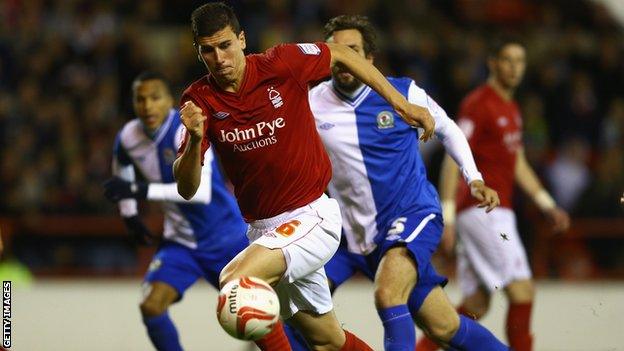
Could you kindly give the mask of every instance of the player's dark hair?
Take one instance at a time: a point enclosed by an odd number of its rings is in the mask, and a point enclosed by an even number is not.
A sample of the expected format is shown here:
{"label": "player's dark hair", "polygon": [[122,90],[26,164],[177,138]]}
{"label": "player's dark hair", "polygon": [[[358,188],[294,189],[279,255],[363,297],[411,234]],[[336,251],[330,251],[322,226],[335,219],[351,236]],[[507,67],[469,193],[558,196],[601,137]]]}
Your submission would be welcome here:
{"label": "player's dark hair", "polygon": [[500,35],[495,37],[489,41],[488,50],[488,55],[490,58],[494,58],[498,57],[503,49],[508,45],[518,45],[524,48],[525,46],[523,42],[519,37],[512,35]]}
{"label": "player's dark hair", "polygon": [[209,36],[223,29],[229,25],[236,35],[239,35],[241,31],[240,25],[236,15],[231,7],[222,2],[211,2],[203,5],[194,10],[191,16],[191,25],[194,41],[196,41],[198,37],[205,36]]}
{"label": "player's dark hair", "polygon": [[368,17],[360,15],[340,15],[329,20],[324,28],[324,34],[325,40],[329,39],[336,31],[352,29],[358,30],[361,34],[363,39],[363,49],[366,56],[377,51],[376,40],[377,35],[375,29],[369,20]]}
{"label": "player's dark hair", "polygon": [[135,77],[132,85],[133,89],[139,84],[146,81],[153,80],[157,80],[161,81],[164,85],[169,94],[173,94],[172,93],[171,87],[167,79],[162,73],[154,71],[144,71]]}

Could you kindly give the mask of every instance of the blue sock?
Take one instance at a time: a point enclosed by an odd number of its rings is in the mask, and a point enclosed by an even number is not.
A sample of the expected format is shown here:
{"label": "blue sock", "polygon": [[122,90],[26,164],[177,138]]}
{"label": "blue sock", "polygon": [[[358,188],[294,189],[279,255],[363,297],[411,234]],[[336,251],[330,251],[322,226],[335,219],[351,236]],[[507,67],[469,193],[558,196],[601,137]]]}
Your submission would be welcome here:
{"label": "blue sock", "polygon": [[284,331],[286,335],[291,346],[292,351],[306,351],[310,350],[304,338],[299,331],[292,327],[286,323],[283,323]]}
{"label": "blue sock", "polygon": [[166,312],[158,316],[146,318],[142,319],[147,328],[148,334],[153,344],[158,351],[182,351],[182,348],[180,344],[178,333],[174,325],[167,312]]}
{"label": "blue sock", "polygon": [[450,341],[452,349],[468,351],[508,351],[511,350],[500,341],[488,330],[473,320],[460,314],[460,324],[456,333]]}
{"label": "blue sock", "polygon": [[416,336],[415,329],[412,318],[408,309],[407,305],[399,305],[387,308],[377,311],[380,317],[384,328],[384,349],[387,351],[413,351],[416,343]]}

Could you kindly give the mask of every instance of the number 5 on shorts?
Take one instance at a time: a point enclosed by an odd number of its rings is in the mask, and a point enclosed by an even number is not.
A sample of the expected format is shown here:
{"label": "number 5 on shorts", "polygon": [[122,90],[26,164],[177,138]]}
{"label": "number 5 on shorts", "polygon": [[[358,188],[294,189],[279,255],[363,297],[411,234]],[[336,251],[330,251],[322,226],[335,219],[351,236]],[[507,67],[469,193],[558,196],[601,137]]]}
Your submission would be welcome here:
{"label": "number 5 on shorts", "polygon": [[288,237],[292,235],[300,224],[301,224],[301,222],[297,220],[292,220],[290,221],[285,223],[281,225],[275,229],[275,232],[285,237]]}

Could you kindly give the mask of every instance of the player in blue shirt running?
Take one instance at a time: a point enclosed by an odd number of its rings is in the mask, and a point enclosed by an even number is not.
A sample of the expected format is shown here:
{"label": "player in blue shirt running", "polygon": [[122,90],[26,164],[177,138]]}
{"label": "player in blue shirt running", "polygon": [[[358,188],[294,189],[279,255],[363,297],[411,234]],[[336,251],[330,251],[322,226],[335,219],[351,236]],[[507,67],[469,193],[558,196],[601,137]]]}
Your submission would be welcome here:
{"label": "player in blue shirt running", "polygon": [[[217,289],[220,271],[233,258],[249,244],[245,234],[247,228],[234,198],[226,188],[223,178],[211,150],[207,151],[201,177],[200,189],[190,201],[184,200],[178,193],[172,172],[172,165],[185,132],[177,110],[173,109],[174,100],[167,82],[160,74],[145,72],[133,81],[133,105],[137,118],[127,122],[118,134],[114,145],[113,166],[113,178],[104,183],[106,198],[117,203],[128,230],[136,242],[143,244],[151,243],[155,239],[138,217],[137,200],[160,201],[164,212],[164,231],[160,245],[144,278],[144,296],[140,308],[149,337],[157,350],[168,351],[182,350],[177,331],[167,312],[170,305],[182,299],[184,292],[201,276]],[[135,175],[136,169],[147,182],[137,182]]]}
{"label": "player in blue shirt running", "polygon": [[[414,319],[432,337],[446,347],[455,350],[509,350],[487,330],[472,320],[458,315],[441,288],[447,280],[438,275],[429,260],[439,244],[443,226],[437,191],[427,179],[426,172],[419,150],[417,130],[405,123],[387,102],[337,65],[332,72],[332,80],[320,84],[310,91],[310,105],[316,120],[318,130],[332,162],[333,176],[328,188],[329,194],[339,202],[343,218],[343,232],[346,238],[348,250],[344,245],[326,266],[327,275],[335,288],[359,270],[375,282],[375,303],[384,327],[384,345],[386,350],[413,350],[415,346]],[[409,102],[427,110],[436,122],[435,133],[447,151],[459,165],[472,193],[488,211],[498,205],[498,197],[495,191],[486,187],[472,157],[467,141],[458,127],[434,101],[409,78],[389,78],[390,83],[407,98]],[[364,16],[339,16],[329,21],[325,28],[325,40],[347,45],[372,62],[374,49],[374,31]]]}

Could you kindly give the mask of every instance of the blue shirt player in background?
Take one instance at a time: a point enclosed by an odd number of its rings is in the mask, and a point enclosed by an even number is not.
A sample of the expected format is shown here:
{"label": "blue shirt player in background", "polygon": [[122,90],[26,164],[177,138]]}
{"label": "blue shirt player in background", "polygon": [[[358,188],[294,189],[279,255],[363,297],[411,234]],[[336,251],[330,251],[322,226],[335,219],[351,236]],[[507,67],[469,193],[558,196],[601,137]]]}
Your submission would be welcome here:
{"label": "blue shirt player in background", "polygon": [[[375,282],[375,304],[384,327],[384,346],[386,351],[415,350],[415,331],[413,319],[422,326],[426,332],[444,346],[453,350],[509,350],[493,334],[469,318],[459,317],[441,287],[446,283],[446,279],[438,275],[429,260],[439,244],[444,226],[437,191],[427,179],[426,171],[419,151],[418,132],[399,117],[391,106],[341,67],[336,65],[332,70],[332,80],[322,83],[311,90],[309,95],[310,105],[316,120],[318,130],[332,163],[333,175],[328,187],[329,194],[339,202],[343,218],[343,231],[346,237],[348,249],[343,246],[325,266],[328,278],[335,288],[359,270]],[[449,153],[459,165],[466,180],[481,206],[490,210],[499,204],[497,193],[486,186],[477,169],[468,144],[461,130],[431,98],[409,78],[388,78],[392,85],[412,103],[428,111],[435,121],[435,133]],[[329,42],[345,44],[372,62],[374,49],[374,30],[365,17],[348,15],[334,18],[325,26],[325,39]]]}
{"label": "blue shirt player in background", "polygon": [[[132,237],[140,244],[148,244],[154,239],[138,216],[137,200],[159,201],[162,205],[164,214],[164,231],[160,245],[144,278],[144,297],[139,307],[149,336],[156,349],[169,351],[182,350],[177,331],[167,312],[170,305],[182,299],[184,292],[202,276],[213,286],[218,288],[218,279],[221,269],[249,244],[245,234],[247,228],[234,198],[226,188],[221,173],[210,149],[205,154],[206,161],[202,169],[200,191],[188,202],[179,195],[172,173],[172,165],[185,132],[177,110],[173,109],[174,100],[167,82],[159,73],[144,72],[135,79],[132,85],[134,110],[138,118],[128,121],[118,134],[115,142],[112,168],[114,177],[104,183],[106,198],[118,204],[121,215]],[[146,182],[137,182],[134,170],[138,170]]]}

